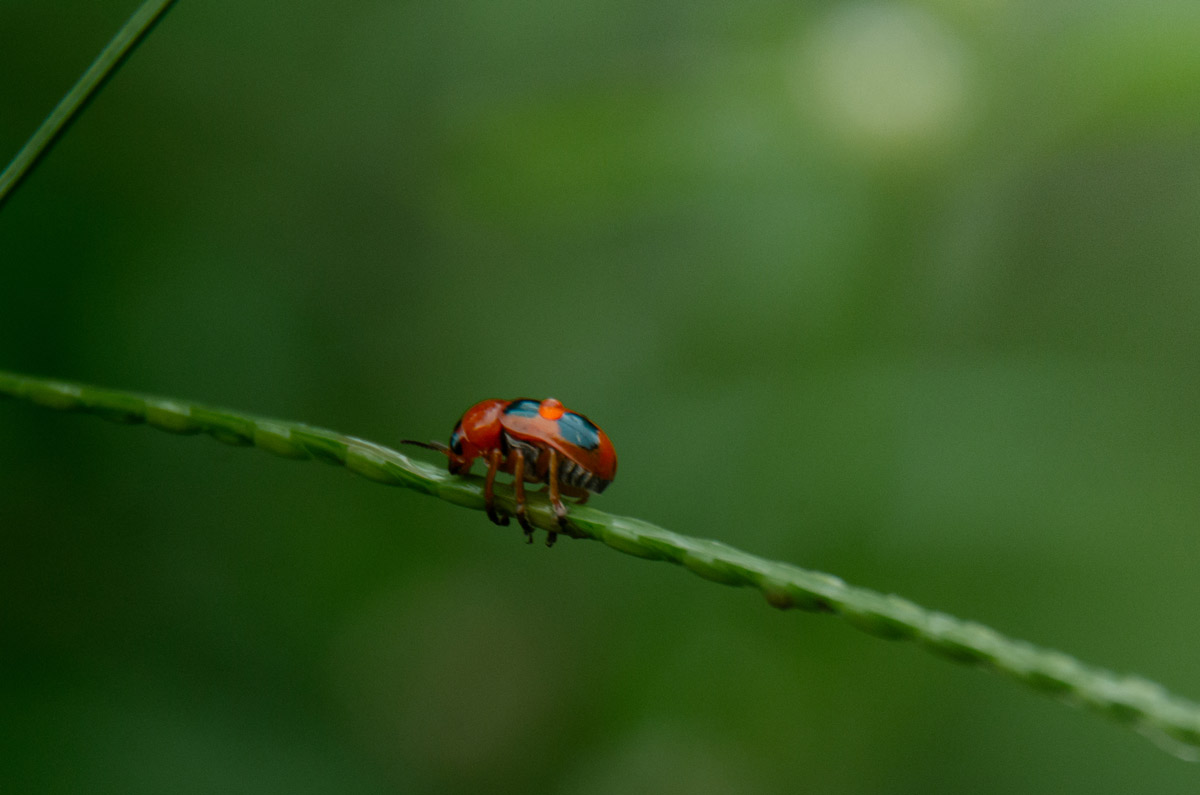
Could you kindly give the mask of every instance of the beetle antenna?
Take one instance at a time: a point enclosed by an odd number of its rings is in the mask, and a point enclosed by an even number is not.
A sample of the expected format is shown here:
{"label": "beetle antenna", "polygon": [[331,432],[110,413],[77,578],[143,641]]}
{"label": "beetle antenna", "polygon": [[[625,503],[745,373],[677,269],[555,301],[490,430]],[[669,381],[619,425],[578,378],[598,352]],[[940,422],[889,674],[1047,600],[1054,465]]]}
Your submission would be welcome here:
{"label": "beetle antenna", "polygon": [[434,441],[429,443],[413,440],[400,440],[399,444],[407,444],[433,450],[448,455],[452,455],[449,447],[442,443]]}

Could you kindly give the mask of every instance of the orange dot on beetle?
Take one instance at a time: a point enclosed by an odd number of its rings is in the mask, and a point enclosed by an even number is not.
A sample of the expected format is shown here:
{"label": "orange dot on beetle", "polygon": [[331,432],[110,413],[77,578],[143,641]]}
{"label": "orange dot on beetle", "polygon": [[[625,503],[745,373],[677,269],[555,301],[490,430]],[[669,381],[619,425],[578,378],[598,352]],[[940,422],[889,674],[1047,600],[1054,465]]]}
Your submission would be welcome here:
{"label": "orange dot on beetle", "polygon": [[541,417],[548,420],[558,420],[564,415],[564,408],[562,403],[556,399],[552,398],[547,398],[540,403],[538,411]]}

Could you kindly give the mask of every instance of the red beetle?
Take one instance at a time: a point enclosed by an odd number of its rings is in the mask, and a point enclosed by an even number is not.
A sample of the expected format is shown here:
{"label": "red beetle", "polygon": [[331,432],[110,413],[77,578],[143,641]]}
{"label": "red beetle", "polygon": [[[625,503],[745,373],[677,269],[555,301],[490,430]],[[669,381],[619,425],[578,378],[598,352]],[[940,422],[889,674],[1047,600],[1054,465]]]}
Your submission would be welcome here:
{"label": "red beetle", "polygon": [[[548,483],[549,498],[560,527],[565,530],[567,525],[567,511],[561,495],[577,498],[577,505],[586,502],[590,492],[601,493],[614,480],[617,460],[613,445],[605,433],[583,415],[566,409],[558,400],[550,398],[540,401],[520,397],[514,400],[490,399],[476,404],[466,411],[454,429],[449,444],[403,441],[443,452],[449,459],[449,471],[454,474],[468,473],[476,458],[482,458],[488,465],[485,483],[485,499],[488,516],[496,524],[507,525],[510,520],[497,514],[494,497],[494,480],[498,470],[512,474],[516,505],[515,515],[531,543],[533,529],[526,518],[525,483]],[[554,545],[558,533],[551,531],[546,546]]]}

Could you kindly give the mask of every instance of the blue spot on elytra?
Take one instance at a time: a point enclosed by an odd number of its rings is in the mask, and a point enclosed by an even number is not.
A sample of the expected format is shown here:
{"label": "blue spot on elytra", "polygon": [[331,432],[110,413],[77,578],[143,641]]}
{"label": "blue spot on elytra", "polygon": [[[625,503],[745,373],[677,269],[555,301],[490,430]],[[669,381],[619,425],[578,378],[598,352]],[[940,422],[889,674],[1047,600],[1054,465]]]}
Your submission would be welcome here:
{"label": "blue spot on elytra", "polygon": [[513,402],[505,409],[504,413],[518,416],[529,417],[537,416],[540,403],[537,401],[529,399],[522,399]]}
{"label": "blue spot on elytra", "polygon": [[581,415],[571,412],[567,412],[558,420],[560,433],[565,440],[583,449],[592,450],[599,446],[600,441],[598,428]]}

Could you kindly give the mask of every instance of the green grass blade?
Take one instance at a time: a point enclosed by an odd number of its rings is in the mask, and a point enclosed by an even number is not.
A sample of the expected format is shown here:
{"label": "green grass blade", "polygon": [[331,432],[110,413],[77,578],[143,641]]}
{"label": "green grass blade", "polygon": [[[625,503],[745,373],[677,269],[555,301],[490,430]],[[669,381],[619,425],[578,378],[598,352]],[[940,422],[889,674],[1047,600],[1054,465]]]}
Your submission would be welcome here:
{"label": "green grass blade", "polygon": [[0,174],[0,210],[4,206],[8,198],[31,172],[80,113],[173,4],[176,0],[146,0],[102,51],[69,92],[58,104],[8,166]]}
{"label": "green grass blade", "polygon": [[[1007,637],[986,626],[923,608],[902,598],[848,585],[835,576],[761,558],[716,541],[687,537],[636,519],[576,506],[570,510],[571,537],[597,540],[632,556],[674,563],[716,583],[757,588],[772,606],[834,614],[864,632],[887,639],[908,639],[949,660],[988,668],[1029,687],[1141,731],[1178,756],[1194,760],[1200,745],[1200,706],[1170,693],[1161,686],[1138,676],[1124,676],[1084,664],[1070,656]],[[180,401],[0,372],[0,394],[55,409],[88,412],[119,423],[144,423],[175,434],[206,434],[228,444],[258,447],[289,459],[314,459],[343,466],[360,475],[385,484],[407,487],[471,509],[484,510],[482,479],[473,476],[460,477],[372,442],[299,423],[261,418]],[[547,531],[558,526],[545,496],[535,493],[530,494],[529,519]],[[511,491],[502,486],[496,492],[502,508],[512,511]]]}

